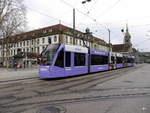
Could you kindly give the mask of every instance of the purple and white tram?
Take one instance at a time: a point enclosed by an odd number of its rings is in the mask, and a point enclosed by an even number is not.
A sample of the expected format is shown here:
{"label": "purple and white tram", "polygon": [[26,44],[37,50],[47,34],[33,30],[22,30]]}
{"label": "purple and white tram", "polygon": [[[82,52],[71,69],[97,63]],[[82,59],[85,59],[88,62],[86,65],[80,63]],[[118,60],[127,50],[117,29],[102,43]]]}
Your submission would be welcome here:
{"label": "purple and white tram", "polygon": [[[111,54],[111,63],[109,63],[109,56],[108,52],[101,51],[95,50],[91,50],[93,49],[88,50],[88,48],[79,46],[72,45],[56,44],[51,44],[47,46],[47,47],[41,54],[42,57],[41,57],[39,69],[39,74],[40,78],[44,79],[47,78],[54,78],[67,77],[71,76],[84,74],[102,71],[107,71],[107,70],[123,68],[124,67],[123,63],[124,63],[122,54],[116,53]],[[133,66],[134,63],[133,62],[134,57],[132,56],[128,56],[127,61],[127,66]],[[89,53],[90,51],[90,55]]]}
{"label": "purple and white tram", "polygon": [[120,69],[121,68],[134,66],[135,63],[134,62],[135,57],[133,56],[125,55],[118,53],[111,53],[111,69]]}
{"label": "purple and white tram", "polygon": [[116,69],[123,68],[123,55],[119,53],[116,53]]}
{"label": "purple and white tram", "polygon": [[[39,69],[39,74],[40,78],[52,78],[65,77],[77,75],[85,74],[89,72],[88,70],[90,70],[91,74],[93,72],[103,71],[108,70],[108,53],[103,51],[90,50],[90,55],[91,59],[90,64],[90,68],[88,65],[88,57],[89,57],[88,53],[88,49],[85,47],[77,46],[73,45],[55,44],[50,44],[42,53],[42,60]],[[91,69],[88,69],[89,68]]]}
{"label": "purple and white tram", "polygon": [[135,66],[134,65],[134,56],[127,56],[127,67]]}

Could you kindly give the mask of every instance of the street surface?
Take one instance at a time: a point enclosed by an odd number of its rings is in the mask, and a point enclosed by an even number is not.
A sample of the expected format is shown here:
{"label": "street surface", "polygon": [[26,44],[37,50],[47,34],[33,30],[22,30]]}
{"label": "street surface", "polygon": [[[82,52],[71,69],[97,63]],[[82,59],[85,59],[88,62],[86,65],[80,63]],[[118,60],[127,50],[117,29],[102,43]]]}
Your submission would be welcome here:
{"label": "street surface", "polygon": [[134,67],[133,67],[116,70],[104,72],[81,76],[68,78],[48,80],[41,80],[37,75],[37,70],[39,69],[16,71],[0,70],[0,113],[150,113],[150,64],[140,64]]}

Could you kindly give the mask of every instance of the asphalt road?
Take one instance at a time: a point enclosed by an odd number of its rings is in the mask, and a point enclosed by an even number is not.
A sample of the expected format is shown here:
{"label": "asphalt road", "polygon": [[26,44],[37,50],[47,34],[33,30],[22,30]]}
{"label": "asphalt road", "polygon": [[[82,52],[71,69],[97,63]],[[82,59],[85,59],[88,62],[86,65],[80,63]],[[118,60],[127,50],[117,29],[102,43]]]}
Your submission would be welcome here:
{"label": "asphalt road", "polygon": [[98,73],[76,77],[62,79],[48,80],[42,80],[37,77],[32,73],[30,78],[30,73],[21,79],[17,79],[15,75],[15,79],[5,79],[1,80],[0,85],[0,113],[150,113],[150,65],[146,64],[141,64],[143,65],[138,65],[134,67],[127,68],[116,70]]}

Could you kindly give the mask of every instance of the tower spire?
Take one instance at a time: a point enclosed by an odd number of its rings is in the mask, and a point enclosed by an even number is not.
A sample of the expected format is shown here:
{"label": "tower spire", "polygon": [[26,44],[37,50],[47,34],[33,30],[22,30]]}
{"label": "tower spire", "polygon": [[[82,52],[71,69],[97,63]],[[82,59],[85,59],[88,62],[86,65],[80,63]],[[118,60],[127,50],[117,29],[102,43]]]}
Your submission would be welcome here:
{"label": "tower spire", "polygon": [[126,44],[130,46],[131,48],[132,46],[131,39],[131,35],[130,35],[128,27],[128,22],[126,25],[126,31],[124,37],[124,44]]}
{"label": "tower spire", "polygon": [[128,23],[126,23],[126,32],[128,32]]}

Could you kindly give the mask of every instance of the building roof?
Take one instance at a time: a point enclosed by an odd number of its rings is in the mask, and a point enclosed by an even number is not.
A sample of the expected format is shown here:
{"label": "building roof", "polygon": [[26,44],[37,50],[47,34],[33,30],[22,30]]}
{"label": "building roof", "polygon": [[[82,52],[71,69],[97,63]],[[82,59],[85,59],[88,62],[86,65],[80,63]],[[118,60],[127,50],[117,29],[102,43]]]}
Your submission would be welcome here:
{"label": "building roof", "polygon": [[129,45],[127,44],[115,44],[117,45],[112,45],[112,51],[115,52],[129,52]]}
{"label": "building roof", "polygon": [[[68,27],[61,24],[57,24],[57,25],[50,26],[34,30],[27,32],[25,32],[18,34],[8,37],[9,38],[0,39],[0,44],[2,44],[3,40],[5,44],[6,42],[13,43],[14,43],[18,41],[28,40],[37,38],[41,37],[48,36],[51,34],[53,34],[64,33],[68,31],[73,32],[73,30],[75,35],[80,34],[80,36],[84,36],[83,35],[85,36],[85,33],[81,32],[82,31],[76,30],[74,32],[73,28]],[[92,36],[90,37],[89,37],[86,39],[84,40],[88,40],[90,41],[91,39],[95,41],[100,41],[104,43],[105,44],[107,43],[103,40],[99,38]]]}

